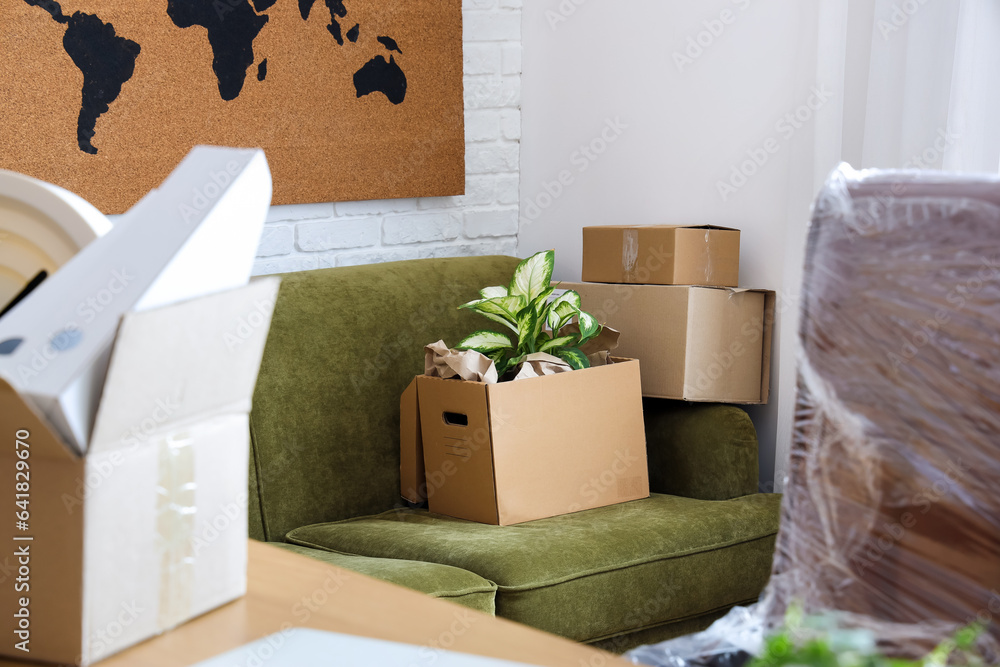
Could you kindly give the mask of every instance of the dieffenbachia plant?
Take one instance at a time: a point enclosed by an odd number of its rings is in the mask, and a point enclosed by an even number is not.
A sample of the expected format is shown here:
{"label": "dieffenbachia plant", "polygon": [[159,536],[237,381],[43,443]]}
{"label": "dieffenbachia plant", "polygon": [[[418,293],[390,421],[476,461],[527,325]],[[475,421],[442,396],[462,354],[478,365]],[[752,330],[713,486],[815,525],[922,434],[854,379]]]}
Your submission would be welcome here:
{"label": "dieffenbachia plant", "polygon": [[[590,362],[580,347],[603,330],[596,318],[581,309],[581,299],[577,292],[570,290],[551,300],[555,288],[550,286],[554,265],[554,250],[538,253],[522,261],[515,270],[509,286],[488,287],[480,291],[481,298],[465,304],[459,308],[472,310],[510,329],[516,337],[516,342],[508,335],[491,331],[477,331],[460,342],[457,348],[477,351],[493,359],[500,377],[522,362],[529,354],[544,352],[562,359],[574,369],[589,368]],[[564,330],[575,322],[574,330]]]}
{"label": "dieffenbachia plant", "polygon": [[784,628],[766,638],[760,655],[749,662],[747,667],[947,667],[952,664],[970,667],[983,667],[987,664],[976,642],[986,629],[978,623],[959,629],[952,637],[946,639],[925,657],[914,660],[906,660],[883,655],[874,632],[867,629],[849,629],[840,627],[835,614],[806,617],[796,602],[788,608]]}

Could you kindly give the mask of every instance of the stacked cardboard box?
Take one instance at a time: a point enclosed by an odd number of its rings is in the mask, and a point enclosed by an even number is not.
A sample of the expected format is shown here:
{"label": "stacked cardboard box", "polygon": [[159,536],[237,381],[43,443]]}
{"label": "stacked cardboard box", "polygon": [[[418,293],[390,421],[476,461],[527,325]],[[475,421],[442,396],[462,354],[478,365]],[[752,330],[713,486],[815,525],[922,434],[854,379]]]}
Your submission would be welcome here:
{"label": "stacked cardboard box", "polygon": [[738,288],[740,230],[714,226],[590,226],[583,230],[583,283],[560,283],[559,288],[579,291],[584,309],[622,333],[616,354],[640,360],[643,396],[693,401],[756,404],[768,401],[771,334],[776,299],[773,291]]}

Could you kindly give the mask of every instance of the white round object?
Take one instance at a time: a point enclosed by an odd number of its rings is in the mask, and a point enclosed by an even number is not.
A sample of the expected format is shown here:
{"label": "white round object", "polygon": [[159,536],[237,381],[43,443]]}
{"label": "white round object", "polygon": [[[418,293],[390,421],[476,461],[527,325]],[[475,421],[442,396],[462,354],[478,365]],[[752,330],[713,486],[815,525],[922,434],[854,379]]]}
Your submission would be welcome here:
{"label": "white round object", "polygon": [[77,195],[60,187],[11,171],[0,170],[0,310],[16,297],[39,272],[46,271],[51,275],[85,246],[111,229],[111,223],[99,210]]}

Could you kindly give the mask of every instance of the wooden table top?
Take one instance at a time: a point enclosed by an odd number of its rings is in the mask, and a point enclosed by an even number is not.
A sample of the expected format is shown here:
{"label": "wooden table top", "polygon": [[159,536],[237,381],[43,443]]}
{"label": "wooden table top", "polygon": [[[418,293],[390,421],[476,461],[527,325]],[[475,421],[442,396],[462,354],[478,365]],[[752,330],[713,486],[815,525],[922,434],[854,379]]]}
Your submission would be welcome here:
{"label": "wooden table top", "polygon": [[[249,546],[248,595],[164,634],[140,644],[96,664],[102,667],[185,667],[290,627],[305,627],[432,647],[550,667],[599,667],[631,664],[610,654],[503,619],[497,618],[251,540]],[[35,664],[0,659],[0,667]]]}

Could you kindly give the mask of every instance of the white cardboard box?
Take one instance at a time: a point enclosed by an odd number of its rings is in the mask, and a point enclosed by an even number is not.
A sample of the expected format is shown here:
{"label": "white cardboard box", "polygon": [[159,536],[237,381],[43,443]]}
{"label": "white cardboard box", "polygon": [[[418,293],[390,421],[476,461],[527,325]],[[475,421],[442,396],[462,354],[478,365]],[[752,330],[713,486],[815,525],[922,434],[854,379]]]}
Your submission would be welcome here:
{"label": "white cardboard box", "polygon": [[95,421],[97,406],[118,321],[124,312],[145,310],[188,298],[245,285],[249,278],[271,196],[270,174],[263,151],[196,146],[156,190],[152,191],[121,218],[99,242],[88,245],[0,320],[0,342],[22,340],[11,353],[0,355],[0,369],[23,396],[41,410],[63,438],[80,452],[85,452]]}
{"label": "white cardboard box", "polygon": [[[0,654],[26,659],[88,665],[246,593],[248,414],[279,280],[260,279],[245,287],[122,317],[89,450],[83,457],[58,436],[55,429],[0,377],[0,498],[9,506],[6,546],[0,553],[0,564],[14,566],[0,586]],[[19,529],[17,512],[27,511],[26,529]]]}

